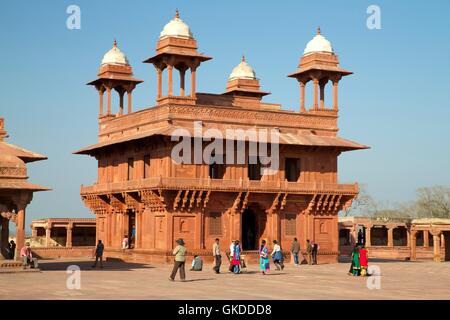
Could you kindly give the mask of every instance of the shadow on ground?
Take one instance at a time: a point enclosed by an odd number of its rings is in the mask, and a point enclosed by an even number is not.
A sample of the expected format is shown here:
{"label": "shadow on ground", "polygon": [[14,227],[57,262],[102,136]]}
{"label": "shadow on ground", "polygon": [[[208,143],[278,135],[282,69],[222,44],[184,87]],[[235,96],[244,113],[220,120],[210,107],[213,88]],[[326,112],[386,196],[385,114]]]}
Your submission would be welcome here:
{"label": "shadow on ground", "polygon": [[156,268],[147,264],[138,263],[134,263],[114,261],[109,261],[103,262],[103,268],[100,268],[99,262],[96,268],[92,268],[94,261],[69,261],[53,260],[51,261],[43,261],[39,263],[40,270],[45,271],[65,271],[69,266],[74,265],[78,266],[82,270],[86,270],[99,271],[103,270],[114,271],[131,271],[134,269],[145,269]]}

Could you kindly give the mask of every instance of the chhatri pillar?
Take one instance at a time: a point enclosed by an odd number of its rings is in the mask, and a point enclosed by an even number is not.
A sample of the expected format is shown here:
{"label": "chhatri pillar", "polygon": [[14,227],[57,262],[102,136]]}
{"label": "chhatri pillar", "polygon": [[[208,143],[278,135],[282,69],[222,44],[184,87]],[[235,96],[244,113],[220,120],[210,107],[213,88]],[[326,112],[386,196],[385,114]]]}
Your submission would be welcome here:
{"label": "chhatri pillar", "polygon": [[432,230],[431,233],[433,237],[433,260],[436,262],[441,262],[441,256],[440,252],[441,248],[440,247],[441,231],[439,230]]}
{"label": "chhatri pillar", "polygon": [[66,247],[72,247],[72,233],[73,227],[72,223],[69,223],[66,227]]}

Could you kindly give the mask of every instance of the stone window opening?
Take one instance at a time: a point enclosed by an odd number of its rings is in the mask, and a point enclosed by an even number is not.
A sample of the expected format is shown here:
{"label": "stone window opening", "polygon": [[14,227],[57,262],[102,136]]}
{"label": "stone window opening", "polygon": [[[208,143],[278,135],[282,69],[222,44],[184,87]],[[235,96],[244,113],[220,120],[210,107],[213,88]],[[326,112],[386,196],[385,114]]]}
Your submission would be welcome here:
{"label": "stone window opening", "polygon": [[222,235],[222,221],[221,213],[219,212],[210,212],[208,218],[208,234],[212,236],[218,236]]}
{"label": "stone window opening", "polygon": [[342,229],[340,230],[339,231],[339,245],[343,246],[347,246],[351,245],[350,238],[350,230],[348,229]]}
{"label": "stone window opening", "polygon": [[398,227],[393,229],[393,242],[394,246],[407,246],[407,229],[404,227]]}
{"label": "stone window opening", "polygon": [[374,246],[387,246],[388,244],[388,229],[384,226],[373,226],[371,230],[371,245]]}
{"label": "stone window opening", "polygon": [[285,217],[285,235],[288,236],[296,236],[296,215],[294,214],[286,214]]}
{"label": "stone window opening", "polygon": [[300,178],[300,159],[298,158],[285,158],[285,179],[289,182],[297,182]]}
{"label": "stone window opening", "polygon": [[259,181],[262,178],[261,169],[262,168],[260,160],[258,156],[249,156],[248,159],[248,178],[251,180]]}

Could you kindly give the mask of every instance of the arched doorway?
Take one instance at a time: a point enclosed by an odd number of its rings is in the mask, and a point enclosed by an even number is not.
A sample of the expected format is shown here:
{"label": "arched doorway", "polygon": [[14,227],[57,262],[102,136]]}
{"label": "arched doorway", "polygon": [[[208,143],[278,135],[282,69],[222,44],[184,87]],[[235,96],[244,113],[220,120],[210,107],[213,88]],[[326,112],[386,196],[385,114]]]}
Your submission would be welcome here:
{"label": "arched doorway", "polygon": [[250,209],[245,209],[242,215],[242,246],[243,250],[257,250],[258,228],[258,224],[257,217],[254,211]]}

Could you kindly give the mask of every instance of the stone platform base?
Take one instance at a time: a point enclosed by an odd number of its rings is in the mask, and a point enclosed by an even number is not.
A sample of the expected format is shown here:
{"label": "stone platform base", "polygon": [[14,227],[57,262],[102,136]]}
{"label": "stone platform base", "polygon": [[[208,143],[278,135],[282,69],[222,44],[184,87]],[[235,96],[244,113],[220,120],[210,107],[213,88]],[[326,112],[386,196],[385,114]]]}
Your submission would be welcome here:
{"label": "stone platform base", "polygon": [[40,269],[33,269],[29,268],[23,269],[23,265],[22,262],[14,260],[0,260],[0,273],[7,273],[28,272],[40,272]]}
{"label": "stone platform base", "polygon": [[[166,251],[159,251],[139,249],[128,249],[124,250],[116,249],[105,249],[104,253],[104,257],[106,260],[131,262],[148,263],[166,263],[170,264],[173,263],[173,257],[172,252]],[[195,254],[201,256],[205,263],[213,263],[214,259],[210,251],[204,250],[199,250],[192,252],[188,252],[186,256],[187,263],[191,263]],[[338,263],[338,253],[328,253],[326,252],[317,256],[318,264]],[[259,263],[259,252],[255,250],[256,251],[246,251],[242,252],[241,256],[247,263]],[[285,256],[285,263],[293,263],[291,255],[289,252],[284,252]],[[222,254],[222,262],[226,263],[228,260],[226,255]],[[301,255],[299,258],[300,262],[303,260]]]}

